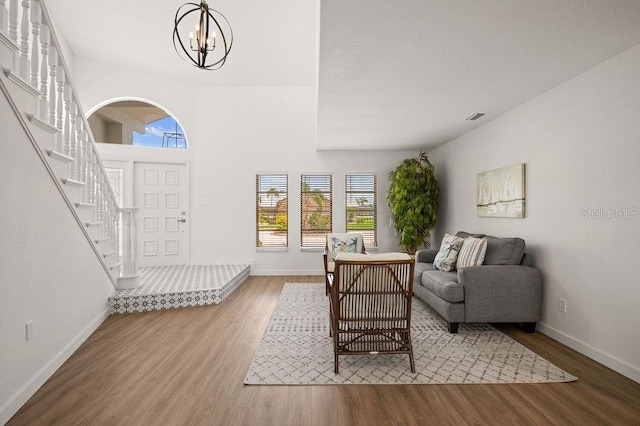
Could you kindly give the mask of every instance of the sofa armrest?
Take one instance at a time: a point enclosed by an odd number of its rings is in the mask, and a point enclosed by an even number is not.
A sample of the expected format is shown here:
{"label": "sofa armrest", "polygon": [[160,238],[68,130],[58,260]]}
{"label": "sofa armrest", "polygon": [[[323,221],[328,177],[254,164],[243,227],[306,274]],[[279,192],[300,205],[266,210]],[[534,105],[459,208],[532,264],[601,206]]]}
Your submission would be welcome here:
{"label": "sofa armrest", "polygon": [[542,286],[542,280],[540,271],[533,267],[520,265],[485,265],[476,267],[466,267],[458,270],[458,282],[463,285],[465,294],[465,321],[470,322],[538,322],[541,314]]}
{"label": "sofa armrest", "polygon": [[433,262],[438,251],[439,250],[433,249],[424,249],[416,251],[415,256],[415,262],[418,263],[433,263]]}

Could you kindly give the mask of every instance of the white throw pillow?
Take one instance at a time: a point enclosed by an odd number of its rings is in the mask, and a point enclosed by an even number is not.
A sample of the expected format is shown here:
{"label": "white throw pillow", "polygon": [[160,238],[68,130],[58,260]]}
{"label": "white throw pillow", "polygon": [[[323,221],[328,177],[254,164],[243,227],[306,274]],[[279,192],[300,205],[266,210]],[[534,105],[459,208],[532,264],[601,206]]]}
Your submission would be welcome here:
{"label": "white throw pillow", "polygon": [[356,253],[357,243],[358,237],[347,237],[343,239],[332,237],[331,245],[333,257],[330,261],[335,261],[335,256],[339,253],[345,252],[346,253]]}
{"label": "white throw pillow", "polygon": [[487,242],[486,238],[481,238],[467,237],[464,241],[462,246],[458,255],[456,268],[458,268],[473,266],[478,266],[482,265],[485,257],[487,246]]}

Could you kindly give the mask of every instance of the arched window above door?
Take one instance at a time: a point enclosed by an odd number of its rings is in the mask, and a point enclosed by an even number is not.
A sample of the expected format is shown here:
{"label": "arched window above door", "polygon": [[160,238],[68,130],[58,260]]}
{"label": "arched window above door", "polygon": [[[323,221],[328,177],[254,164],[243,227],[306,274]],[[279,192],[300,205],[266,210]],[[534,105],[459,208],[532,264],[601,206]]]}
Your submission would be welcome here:
{"label": "arched window above door", "polygon": [[143,101],[135,100],[122,100],[109,103],[99,108],[89,116],[88,121],[95,140],[98,143],[177,149],[187,149],[188,144],[181,126],[170,113],[159,107]]}

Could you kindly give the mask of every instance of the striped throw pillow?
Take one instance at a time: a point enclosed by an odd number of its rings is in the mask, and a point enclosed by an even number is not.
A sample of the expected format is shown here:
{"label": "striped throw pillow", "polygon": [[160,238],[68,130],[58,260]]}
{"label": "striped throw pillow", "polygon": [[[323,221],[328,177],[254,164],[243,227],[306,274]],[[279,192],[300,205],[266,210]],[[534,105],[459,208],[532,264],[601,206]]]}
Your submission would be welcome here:
{"label": "striped throw pillow", "polygon": [[467,237],[464,241],[461,249],[458,255],[456,267],[459,268],[471,266],[478,266],[482,265],[485,257],[487,246],[487,240],[484,238]]}

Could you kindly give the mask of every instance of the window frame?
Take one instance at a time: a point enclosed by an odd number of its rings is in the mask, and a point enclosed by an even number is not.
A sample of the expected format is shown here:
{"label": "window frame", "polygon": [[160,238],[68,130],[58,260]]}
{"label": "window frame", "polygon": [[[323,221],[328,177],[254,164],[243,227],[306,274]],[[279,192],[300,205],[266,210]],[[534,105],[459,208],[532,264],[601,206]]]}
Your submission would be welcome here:
{"label": "window frame", "polygon": [[[289,178],[288,173],[282,172],[256,172],[255,185],[255,199],[256,203],[255,220],[256,237],[255,241],[256,251],[288,251],[290,241],[289,240],[290,217],[289,210]],[[261,231],[266,231],[260,228],[261,220],[261,213],[264,214],[264,206],[260,203],[266,198],[270,198],[273,205],[269,207],[274,215],[273,220],[276,228],[275,231],[284,231],[284,245],[265,245],[261,238]],[[286,230],[278,229],[278,220],[282,212],[280,208],[277,204],[284,200],[286,201],[284,212],[286,219]],[[268,184],[264,185],[261,178],[273,179],[274,183],[280,181],[284,183],[284,190],[280,187]],[[271,188],[277,191],[278,202],[274,203]],[[268,185],[269,189],[265,189]]]}
{"label": "window frame", "polygon": [[[350,233],[359,232],[363,234],[365,246],[369,249],[370,248],[374,249],[378,247],[378,196],[378,174],[375,172],[345,172],[345,232]],[[354,213],[358,217],[358,211],[371,212],[373,217],[373,230],[372,237],[369,237],[370,233],[365,233],[357,229],[349,229],[350,208],[355,210]],[[369,189],[363,189],[353,188],[353,182],[350,183],[350,177],[354,176],[373,177],[373,188]],[[364,208],[353,207],[353,203],[359,193],[363,196],[368,194],[372,194],[373,206]]]}
{"label": "window frame", "polygon": [[[326,242],[326,234],[333,232],[333,174],[328,172],[318,172],[314,173],[300,173],[300,247],[302,251],[320,251],[324,249]],[[305,226],[309,221],[304,218],[315,213],[320,213],[320,218],[328,216],[328,229],[316,228],[312,228]],[[309,183],[304,178],[312,178],[328,178],[328,190],[320,191],[310,188],[310,190],[304,191],[304,185]],[[319,193],[324,194],[323,199],[328,201],[328,207],[324,201],[320,208],[311,209],[305,206],[305,201],[309,198],[309,194],[316,194]],[[322,239],[317,239],[316,244],[309,244],[308,236],[312,233],[321,233]],[[307,236],[307,241],[305,244],[305,236]]]}

